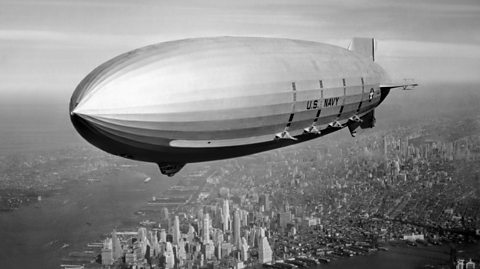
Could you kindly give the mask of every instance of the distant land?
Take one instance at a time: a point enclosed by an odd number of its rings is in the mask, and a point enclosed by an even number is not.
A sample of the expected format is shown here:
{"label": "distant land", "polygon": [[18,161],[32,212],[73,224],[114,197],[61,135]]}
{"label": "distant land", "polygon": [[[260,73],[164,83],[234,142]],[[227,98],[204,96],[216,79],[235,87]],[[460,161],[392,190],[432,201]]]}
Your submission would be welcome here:
{"label": "distant land", "polygon": [[60,149],[71,146],[85,145],[81,138],[75,133],[69,119],[68,110],[66,104],[55,103],[51,104],[47,103],[29,104],[21,103],[2,103],[0,107],[0,155],[23,153]]}

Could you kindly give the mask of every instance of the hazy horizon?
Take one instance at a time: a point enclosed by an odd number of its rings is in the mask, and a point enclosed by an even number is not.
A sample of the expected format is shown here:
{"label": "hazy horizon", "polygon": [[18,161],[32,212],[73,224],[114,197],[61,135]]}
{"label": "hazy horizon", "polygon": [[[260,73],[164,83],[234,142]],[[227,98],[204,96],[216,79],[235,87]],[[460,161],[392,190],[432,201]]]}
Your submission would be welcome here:
{"label": "hazy horizon", "polygon": [[[23,99],[9,101],[0,99],[0,139],[0,156],[15,153],[36,152],[54,150],[76,146],[85,146],[97,150],[97,149],[82,139],[70,122],[68,110],[68,99],[54,101],[47,99],[43,99],[34,103]],[[394,125],[409,123],[414,124],[429,118],[447,115],[452,116],[468,115],[480,112],[480,88],[480,83],[423,84],[412,91],[393,90],[383,104],[376,109],[377,129]],[[318,144],[332,137],[350,136],[346,130],[318,140]],[[360,137],[363,131],[358,131]]]}

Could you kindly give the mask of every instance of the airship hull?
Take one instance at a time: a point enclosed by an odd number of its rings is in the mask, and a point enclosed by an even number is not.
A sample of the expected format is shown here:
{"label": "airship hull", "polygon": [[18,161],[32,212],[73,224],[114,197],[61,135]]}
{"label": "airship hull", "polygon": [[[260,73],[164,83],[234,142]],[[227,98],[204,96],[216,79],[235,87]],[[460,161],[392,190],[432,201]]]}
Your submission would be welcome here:
{"label": "airship hull", "polygon": [[[286,39],[221,37],[183,40],[163,43],[146,47],[118,56],[95,69],[79,84],[72,97],[70,107],[72,122],[79,133],[92,144],[110,153],[137,160],[153,162],[161,164],[198,162],[242,156],[306,141],[333,132],[332,123],[340,123],[344,128],[352,117],[360,118],[369,113],[383,100],[380,85],[387,78],[382,68],[369,59],[342,48],[319,43]],[[322,132],[309,132],[313,126]]]}

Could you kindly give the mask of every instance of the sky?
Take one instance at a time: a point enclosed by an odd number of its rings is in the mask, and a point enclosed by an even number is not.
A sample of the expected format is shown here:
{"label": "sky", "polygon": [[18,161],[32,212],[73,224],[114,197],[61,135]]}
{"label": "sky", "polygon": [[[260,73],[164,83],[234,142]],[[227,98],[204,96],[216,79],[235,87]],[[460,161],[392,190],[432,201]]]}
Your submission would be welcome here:
{"label": "sky", "polygon": [[438,82],[480,82],[480,1],[476,0],[314,0],[268,0],[264,1],[252,0],[233,1],[191,0],[186,1],[146,0],[133,1],[121,0],[83,0],[0,0],[0,102],[66,102],[81,79],[97,66],[119,54],[150,44],[177,39],[212,36],[245,36],[278,37],[316,41],[347,47],[352,36],[375,37],[377,41],[377,62],[385,68],[393,79],[415,78],[417,82],[426,84]]}

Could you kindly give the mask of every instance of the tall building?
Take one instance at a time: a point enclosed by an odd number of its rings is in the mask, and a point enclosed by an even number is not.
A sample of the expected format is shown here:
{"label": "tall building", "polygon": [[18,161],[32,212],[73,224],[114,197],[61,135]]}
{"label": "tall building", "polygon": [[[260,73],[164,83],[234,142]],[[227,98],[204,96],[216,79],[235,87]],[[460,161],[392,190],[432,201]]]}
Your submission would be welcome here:
{"label": "tall building", "polygon": [[175,265],[175,258],[172,245],[170,242],[168,242],[166,243],[165,260],[165,268],[168,269],[173,269]]}
{"label": "tall building", "polygon": [[247,261],[248,259],[248,253],[249,247],[245,238],[243,236],[241,239],[241,249],[240,247],[241,255],[241,260],[243,261]]}
{"label": "tall building", "polygon": [[256,229],[252,229],[249,235],[248,240],[249,246],[255,247],[257,246],[256,242],[257,243],[256,237],[257,235],[257,231]]}
{"label": "tall building", "polygon": [[267,237],[263,237],[260,239],[260,243],[258,248],[259,254],[259,262],[262,263],[271,263],[272,261],[272,251],[268,241]]}
{"label": "tall building", "polygon": [[262,205],[265,211],[270,211],[270,205],[271,207],[270,203],[269,196],[268,194],[263,194],[259,197],[260,205],[261,207]]}
{"label": "tall building", "polygon": [[215,243],[218,244],[222,244],[224,241],[224,235],[222,231],[218,229],[216,229],[215,236]]}
{"label": "tall building", "polygon": [[398,159],[396,160],[394,160],[393,163],[393,175],[396,176],[400,173],[400,163]]}
{"label": "tall building", "polygon": [[189,228],[187,234],[187,239],[188,243],[190,243],[194,241],[195,235],[196,234],[195,229],[192,225],[189,225]]}
{"label": "tall building", "polygon": [[280,227],[284,229],[288,226],[286,225],[291,222],[291,213],[288,211],[284,212],[278,213],[278,218]]}
{"label": "tall building", "polygon": [[149,237],[148,239],[151,244],[151,256],[155,256],[159,255],[160,251],[160,245],[158,241],[157,232],[155,231],[149,231]]}
{"label": "tall building", "polygon": [[240,217],[239,210],[235,210],[234,214],[233,231],[234,240],[233,242],[235,246],[239,249],[240,249],[241,245],[240,236],[241,238],[240,231]]}
{"label": "tall building", "polygon": [[267,236],[265,234],[265,228],[261,227],[259,227],[258,231],[260,232],[258,234],[260,238]]}
{"label": "tall building", "polygon": [[290,212],[290,206],[288,200],[286,200],[284,204],[284,211],[286,212]]}
{"label": "tall building", "polygon": [[383,154],[386,159],[388,152],[388,145],[387,136],[384,136],[383,143]]}
{"label": "tall building", "polygon": [[177,249],[177,257],[180,262],[179,266],[183,265],[183,264],[187,258],[187,255],[185,247],[186,245],[186,243],[182,238],[179,242]]}
{"label": "tall building", "polygon": [[180,238],[180,226],[179,217],[177,216],[175,216],[174,222],[173,239],[173,244],[178,245]]}
{"label": "tall building", "polygon": [[230,215],[229,210],[229,203],[228,199],[225,199],[223,203],[223,211],[222,209],[223,215],[223,231],[225,232],[229,230]]}
{"label": "tall building", "polygon": [[137,241],[139,245],[139,247],[141,251],[141,256],[144,256],[146,252],[147,248],[147,231],[145,227],[140,227],[138,230],[137,237]]}
{"label": "tall building", "polygon": [[197,211],[196,216],[197,222],[197,228],[200,235],[203,235],[203,222],[204,218],[203,207],[197,206]]}
{"label": "tall building", "polygon": [[216,250],[216,255],[217,259],[221,259],[222,258],[221,243],[217,245]]}
{"label": "tall building", "polygon": [[210,225],[209,215],[207,212],[203,217],[203,240],[204,244],[208,243],[210,240],[210,229],[209,231]]}
{"label": "tall building", "polygon": [[197,207],[197,216],[196,216],[198,220],[202,220],[204,217],[204,212],[203,207]]}
{"label": "tall building", "polygon": [[160,232],[160,242],[164,242],[163,243],[167,242],[166,237],[166,231],[165,229],[161,229]]}
{"label": "tall building", "polygon": [[205,255],[201,254],[200,259],[200,267],[203,267],[204,265],[204,256]]}
{"label": "tall building", "polygon": [[118,238],[116,231],[117,230],[113,230],[112,235],[112,255],[113,261],[116,261],[122,257],[123,252],[120,241]]}
{"label": "tall building", "polygon": [[169,218],[169,213],[168,208],[164,207],[162,211],[163,211],[162,214],[163,212],[162,216],[163,214],[163,219],[168,220]]}
{"label": "tall building", "polygon": [[207,241],[209,242],[205,243],[205,253],[204,257],[208,260],[212,259],[215,253],[215,246],[213,242],[214,241]]}
{"label": "tall building", "polygon": [[221,252],[222,258],[224,257],[228,257],[230,254],[233,248],[232,244],[227,242],[223,242],[221,245]]}
{"label": "tall building", "polygon": [[466,263],[465,266],[466,269],[475,269],[476,267],[475,263],[471,260],[473,259],[470,259],[469,262]]}
{"label": "tall building", "polygon": [[104,242],[103,247],[101,251],[102,265],[106,265],[108,266],[112,265],[114,261],[113,257],[112,244],[112,240],[111,238],[107,238]]}
{"label": "tall building", "polygon": [[248,226],[248,211],[245,210],[241,210],[240,213],[241,213],[240,218],[241,216],[241,226]]}

